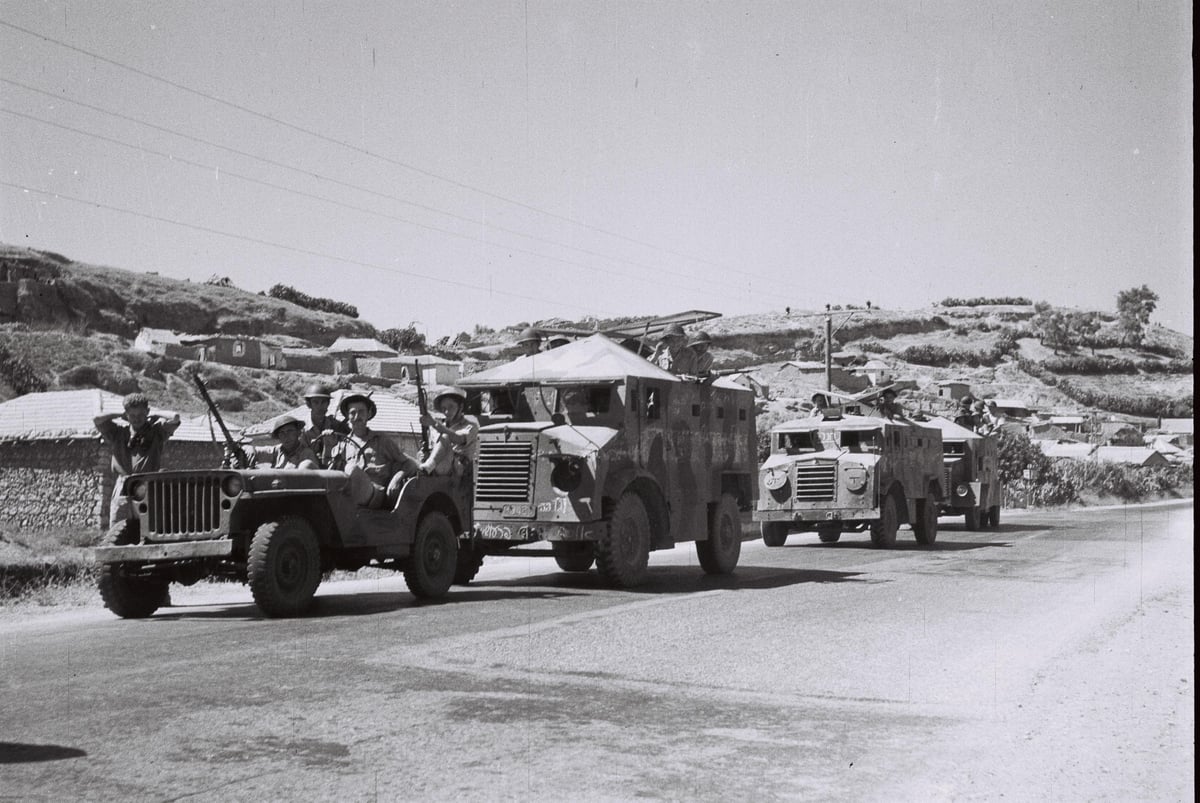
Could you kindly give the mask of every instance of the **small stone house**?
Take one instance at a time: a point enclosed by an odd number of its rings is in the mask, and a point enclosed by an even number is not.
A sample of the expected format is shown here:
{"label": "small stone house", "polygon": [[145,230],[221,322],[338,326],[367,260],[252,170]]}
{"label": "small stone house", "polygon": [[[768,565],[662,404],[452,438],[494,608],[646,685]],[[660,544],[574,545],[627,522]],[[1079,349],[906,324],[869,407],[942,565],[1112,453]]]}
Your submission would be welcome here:
{"label": "small stone house", "polygon": [[969,383],[961,380],[944,380],[936,383],[937,389],[937,398],[957,403],[964,398],[971,395]]}
{"label": "small stone house", "polygon": [[[0,404],[0,526],[40,530],[59,528],[107,528],[109,503],[115,479],[110,468],[111,451],[99,436],[91,421],[99,414],[122,410],[121,396],[93,389],[27,394]],[[216,467],[221,461],[222,449],[220,430],[211,430],[200,420],[186,421],[173,436],[164,454],[164,468]]]}

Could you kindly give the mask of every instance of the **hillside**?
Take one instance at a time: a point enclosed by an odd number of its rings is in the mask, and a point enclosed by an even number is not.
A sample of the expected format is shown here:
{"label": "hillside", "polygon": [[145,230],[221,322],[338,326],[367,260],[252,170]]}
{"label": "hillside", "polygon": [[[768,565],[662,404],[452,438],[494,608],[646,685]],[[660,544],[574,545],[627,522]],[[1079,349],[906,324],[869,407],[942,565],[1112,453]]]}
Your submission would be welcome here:
{"label": "hillside", "polygon": [[0,244],[0,323],[23,323],[34,329],[52,329],[83,334],[97,331],[132,339],[143,326],[197,334],[223,333],[259,336],[273,334],[299,338],[320,345],[329,345],[339,336],[364,337],[375,336],[374,326],[355,318],[307,309],[292,303],[232,287],[83,264],[52,253]]}

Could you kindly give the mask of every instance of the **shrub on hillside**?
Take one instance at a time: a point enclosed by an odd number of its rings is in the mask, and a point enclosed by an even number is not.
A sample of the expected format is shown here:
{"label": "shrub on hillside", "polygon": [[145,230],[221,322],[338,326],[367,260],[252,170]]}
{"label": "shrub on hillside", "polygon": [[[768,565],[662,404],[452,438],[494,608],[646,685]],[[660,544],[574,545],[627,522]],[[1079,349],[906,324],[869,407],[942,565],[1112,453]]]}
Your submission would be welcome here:
{"label": "shrub on hillside", "polygon": [[357,308],[350,304],[330,299],[310,296],[289,286],[281,284],[276,284],[267,291],[267,296],[287,301],[309,309],[343,315],[353,318],[358,318],[359,314]]}
{"label": "shrub on hillside", "polygon": [[[987,366],[994,366],[1007,354],[1012,350],[1008,342],[1002,338],[997,344],[986,350],[953,349],[930,344],[924,344],[907,347],[897,355],[906,362],[939,367],[948,367],[954,365],[964,365],[972,367]],[[1010,345],[1015,347],[1015,342]]]}
{"label": "shrub on hillside", "polygon": [[967,307],[1001,305],[1014,305],[1027,306],[1033,303],[1030,299],[1023,297],[977,297],[964,299],[949,297],[940,301],[940,306],[949,307]]}
{"label": "shrub on hillside", "polygon": [[1006,428],[998,432],[998,472],[1003,483],[1012,490],[1028,499],[1030,504],[1036,506],[1066,504],[1078,499],[1078,486],[1072,478],[1063,474],[1055,463],[1045,456],[1024,431]]}
{"label": "shrub on hillside", "polygon": [[0,345],[0,380],[9,385],[18,396],[36,392],[44,392],[48,387],[47,381],[35,370],[34,366],[24,359],[11,353],[5,346]]}
{"label": "shrub on hillside", "polygon": [[1186,418],[1194,416],[1194,398],[1192,394],[1174,399],[1148,396],[1096,391],[1082,386],[1045,368],[1042,364],[1027,359],[1018,359],[1018,367],[1026,373],[1057,389],[1065,395],[1083,405],[1117,413],[1150,417]]}
{"label": "shrub on hillside", "polygon": [[57,379],[57,384],[64,388],[98,388],[121,396],[141,390],[139,383],[134,377],[113,365],[103,363],[94,365],[80,365],[62,372]]}
{"label": "shrub on hillside", "polygon": [[1193,467],[1186,465],[1174,465],[1163,467],[1147,467],[1086,460],[1074,461],[1063,461],[1059,467],[1061,475],[1082,491],[1089,491],[1104,497],[1113,497],[1130,503],[1166,495],[1176,494],[1180,488],[1194,484]]}

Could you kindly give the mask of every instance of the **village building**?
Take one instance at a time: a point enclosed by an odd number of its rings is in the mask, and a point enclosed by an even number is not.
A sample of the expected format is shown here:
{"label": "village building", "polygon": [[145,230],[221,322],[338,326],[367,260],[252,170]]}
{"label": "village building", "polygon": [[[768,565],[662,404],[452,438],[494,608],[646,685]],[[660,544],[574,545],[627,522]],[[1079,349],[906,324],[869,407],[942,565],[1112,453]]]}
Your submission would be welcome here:
{"label": "village building", "polygon": [[1091,457],[1096,448],[1094,444],[1072,440],[1036,440],[1035,442],[1044,455],[1053,460],[1069,459],[1074,460],[1083,460]]}
{"label": "village building", "polygon": [[[105,529],[108,525],[109,504],[115,479],[110,467],[111,449],[102,441],[92,422],[99,414],[123,410],[121,396],[96,389],[25,394],[0,404],[0,503],[4,522],[26,529],[44,530],[65,527]],[[220,432],[210,429],[203,417],[184,422],[172,437],[164,453],[164,469],[219,466],[223,450]]]}
{"label": "village building", "polygon": [[1096,461],[1107,462],[1143,467],[1164,467],[1170,465],[1170,461],[1164,454],[1143,446],[1099,446],[1093,456]]}
{"label": "village building", "polygon": [[959,402],[964,398],[971,395],[970,384],[962,380],[943,380],[935,383],[937,390],[937,398],[955,403]]}
{"label": "village building", "polygon": [[1194,418],[1160,418],[1158,424],[1158,432],[1166,436],[1168,441],[1182,448],[1194,447]]}

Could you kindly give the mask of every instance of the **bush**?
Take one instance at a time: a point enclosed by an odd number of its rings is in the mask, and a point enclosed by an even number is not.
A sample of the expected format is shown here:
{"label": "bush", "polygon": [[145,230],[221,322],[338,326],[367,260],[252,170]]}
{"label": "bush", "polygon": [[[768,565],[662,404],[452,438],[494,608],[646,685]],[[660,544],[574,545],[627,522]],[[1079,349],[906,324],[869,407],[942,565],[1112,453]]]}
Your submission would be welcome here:
{"label": "bush", "polygon": [[940,301],[940,306],[949,307],[967,307],[1001,305],[1014,305],[1029,306],[1033,303],[1030,299],[1023,297],[978,297],[963,299],[949,297]]}
{"label": "bush", "polygon": [[984,351],[946,348],[930,344],[925,344],[907,347],[897,355],[906,362],[939,367],[948,367],[952,365],[966,365],[972,367],[993,366],[1000,362],[1006,354],[1011,353],[1016,347],[1015,341],[1002,337],[995,345]]}
{"label": "bush", "polygon": [[1090,460],[1076,461],[1063,461],[1060,467],[1061,473],[1079,488],[1106,497],[1112,497],[1131,503],[1165,495],[1176,495],[1179,489],[1194,484],[1194,474],[1191,466],[1181,464],[1155,468],[1102,462]]}
{"label": "bush", "polygon": [[1062,393],[1080,404],[1112,412],[1149,417],[1166,417],[1185,418],[1194,416],[1193,394],[1176,399],[1095,391],[1083,387],[1047,369],[1041,364],[1029,360],[1017,359],[1021,370],[1050,386],[1055,387]]}
{"label": "bush", "polygon": [[48,387],[48,382],[35,369],[32,364],[20,357],[12,354],[6,347],[0,344],[0,380],[9,385],[18,396],[36,392],[44,392]]}
{"label": "bush", "polygon": [[330,299],[310,296],[289,286],[281,284],[276,284],[267,291],[267,296],[287,301],[309,309],[343,315],[353,318],[358,318],[359,314],[357,308],[350,304]]}

